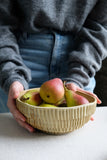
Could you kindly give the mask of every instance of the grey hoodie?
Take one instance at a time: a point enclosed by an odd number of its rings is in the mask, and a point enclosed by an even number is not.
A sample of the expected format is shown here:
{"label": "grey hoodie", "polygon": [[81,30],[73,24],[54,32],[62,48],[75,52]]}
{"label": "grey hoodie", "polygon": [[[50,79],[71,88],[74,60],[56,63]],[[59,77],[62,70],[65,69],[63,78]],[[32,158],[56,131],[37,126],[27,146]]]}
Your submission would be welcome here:
{"label": "grey hoodie", "polygon": [[48,30],[48,29],[62,32],[71,33],[75,36],[75,47],[71,54],[69,52],[69,70],[68,77],[64,78],[69,82],[73,82],[82,87],[88,85],[90,77],[95,76],[96,72],[100,69],[102,64],[102,60],[107,57],[107,0],[0,0],[0,84],[3,89],[8,92],[10,85],[16,80],[22,83],[25,89],[28,89],[28,84],[31,78],[30,70],[24,65],[20,55],[19,49],[16,37],[14,33],[18,31],[32,33],[42,32]]}

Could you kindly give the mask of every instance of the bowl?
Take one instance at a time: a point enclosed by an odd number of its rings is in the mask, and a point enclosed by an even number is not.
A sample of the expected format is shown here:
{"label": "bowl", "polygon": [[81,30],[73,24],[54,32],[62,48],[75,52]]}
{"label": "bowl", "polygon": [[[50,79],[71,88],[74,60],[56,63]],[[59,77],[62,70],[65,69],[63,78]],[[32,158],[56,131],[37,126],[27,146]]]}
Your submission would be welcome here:
{"label": "bowl", "polygon": [[[96,109],[96,103],[97,105],[96,99],[92,96],[88,94],[78,91],[77,94],[81,95],[87,98],[89,102],[88,104],[81,105],[70,107],[48,107],[43,107],[35,106],[25,103],[20,100],[21,96],[27,92],[29,90],[24,90],[16,100],[16,105],[18,109],[26,118],[27,123],[34,127],[35,128],[47,133],[54,134],[63,134],[74,131],[75,130],[80,128],[89,121],[91,117],[94,113]],[[40,88],[36,88],[36,90],[40,91]],[[33,89],[28,89],[31,90]]]}

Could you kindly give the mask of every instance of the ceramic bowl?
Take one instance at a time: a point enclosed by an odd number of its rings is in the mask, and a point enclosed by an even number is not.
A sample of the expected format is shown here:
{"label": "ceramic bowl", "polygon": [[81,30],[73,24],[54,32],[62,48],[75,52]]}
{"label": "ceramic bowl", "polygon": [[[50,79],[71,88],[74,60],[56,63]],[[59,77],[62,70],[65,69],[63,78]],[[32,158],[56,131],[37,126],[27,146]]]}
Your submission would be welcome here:
{"label": "ceramic bowl", "polygon": [[[48,133],[55,134],[62,134],[66,133],[71,132],[82,127],[83,125],[89,121],[91,117],[94,113],[96,109],[96,99],[92,96],[88,94],[81,92],[77,92],[78,94],[83,96],[87,98],[89,102],[89,104],[75,106],[73,107],[58,107],[54,108],[50,107],[42,107],[30,105],[21,101],[20,99],[22,95],[26,93],[29,90],[26,90],[22,92],[18,98],[17,97],[16,104],[18,109],[26,118],[27,123],[28,123],[35,128]],[[35,88],[39,91],[41,89],[37,88]],[[30,90],[32,90],[31,88]]]}

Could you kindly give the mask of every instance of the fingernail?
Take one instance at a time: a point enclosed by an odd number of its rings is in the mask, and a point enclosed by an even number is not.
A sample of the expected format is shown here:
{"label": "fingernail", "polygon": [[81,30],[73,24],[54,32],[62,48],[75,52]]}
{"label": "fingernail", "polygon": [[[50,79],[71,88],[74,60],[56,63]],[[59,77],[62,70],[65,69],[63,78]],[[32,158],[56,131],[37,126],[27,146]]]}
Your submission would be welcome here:
{"label": "fingernail", "polygon": [[32,128],[28,128],[29,132],[34,132],[34,129]]}
{"label": "fingernail", "polygon": [[92,117],[89,119],[92,121],[94,121],[94,118]]}
{"label": "fingernail", "polygon": [[26,120],[26,119],[21,117],[21,121],[25,122]]}

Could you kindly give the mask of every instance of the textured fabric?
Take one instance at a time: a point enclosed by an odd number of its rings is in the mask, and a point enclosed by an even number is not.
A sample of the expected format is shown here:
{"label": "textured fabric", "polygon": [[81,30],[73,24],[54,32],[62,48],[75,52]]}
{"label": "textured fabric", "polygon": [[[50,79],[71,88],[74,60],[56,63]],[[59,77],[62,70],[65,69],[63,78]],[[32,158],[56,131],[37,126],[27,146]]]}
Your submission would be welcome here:
{"label": "textured fabric", "polygon": [[11,0],[0,0],[0,85],[7,93],[12,82],[16,80],[20,81],[23,85],[26,90],[28,88],[28,84],[31,79],[31,74],[29,69],[24,65],[22,60],[20,54],[16,36],[17,30],[20,30],[21,32],[34,33],[40,33],[50,31],[57,31],[63,33],[73,34],[75,38],[75,45],[73,50],[69,52],[69,69],[67,77],[65,77],[67,81],[73,82],[77,84],[83,88],[88,85],[90,77],[93,77],[96,73],[101,67],[102,61],[107,55],[107,1],[105,0],[73,0],[29,0],[24,0],[20,1],[20,0],[15,1]]}
{"label": "textured fabric", "polygon": [[[74,43],[74,37],[71,35],[63,35],[56,33],[58,32],[52,32],[54,33],[40,34],[26,34],[20,35],[18,42],[20,48],[20,52],[21,56],[23,59],[24,63],[31,71],[32,80],[30,81],[29,86],[31,88],[40,87],[42,83],[50,79],[57,77],[61,78],[63,81],[67,75],[67,74],[69,67],[67,62],[68,62],[69,55],[68,57],[69,50],[72,50]],[[0,89],[0,112],[7,112],[9,111],[6,105],[7,101],[7,97],[5,93]],[[95,82],[94,78],[91,78],[88,86],[83,89],[93,92],[95,86]]]}
{"label": "textured fabric", "polygon": [[9,110],[7,106],[7,100],[8,98],[6,93],[0,88],[0,113],[10,112],[9,111]]}
{"label": "textured fabric", "polygon": [[68,66],[68,63],[69,53],[71,49],[72,51],[74,39],[72,35],[66,35],[60,34],[56,32],[52,32],[54,33],[40,34],[22,34],[24,35],[20,37],[18,42],[20,50],[21,57],[23,58],[25,66],[26,65],[29,69],[30,67],[32,80],[30,83],[30,88],[32,84],[33,85],[32,87],[40,87],[40,86],[43,82],[53,78],[58,77],[65,81],[65,77],[67,77],[67,73],[69,68]]}

